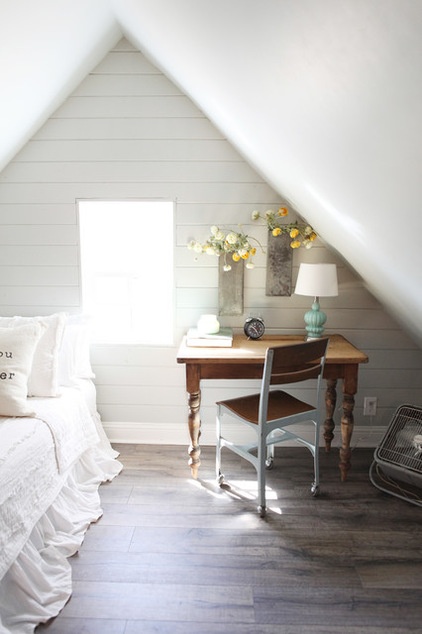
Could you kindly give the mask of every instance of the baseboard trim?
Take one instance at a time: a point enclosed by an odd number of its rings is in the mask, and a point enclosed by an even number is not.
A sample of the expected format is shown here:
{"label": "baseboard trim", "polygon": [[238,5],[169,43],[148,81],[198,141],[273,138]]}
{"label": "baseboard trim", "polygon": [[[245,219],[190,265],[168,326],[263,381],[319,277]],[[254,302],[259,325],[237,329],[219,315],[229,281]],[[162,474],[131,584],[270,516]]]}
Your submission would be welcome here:
{"label": "baseboard trim", "polygon": [[[172,423],[118,422],[103,422],[103,426],[108,437],[112,443],[133,444],[178,445],[188,446],[190,442],[187,426],[179,425]],[[380,426],[372,427],[354,426],[351,447],[377,447],[385,432],[385,428]],[[215,429],[209,424],[201,429],[200,445],[205,446],[215,444]],[[226,423],[226,428],[230,437],[236,442],[245,442],[245,437],[239,435],[238,428],[235,424]],[[332,447],[339,447],[341,444],[340,431],[338,431],[333,439]],[[321,446],[325,445],[322,438]]]}

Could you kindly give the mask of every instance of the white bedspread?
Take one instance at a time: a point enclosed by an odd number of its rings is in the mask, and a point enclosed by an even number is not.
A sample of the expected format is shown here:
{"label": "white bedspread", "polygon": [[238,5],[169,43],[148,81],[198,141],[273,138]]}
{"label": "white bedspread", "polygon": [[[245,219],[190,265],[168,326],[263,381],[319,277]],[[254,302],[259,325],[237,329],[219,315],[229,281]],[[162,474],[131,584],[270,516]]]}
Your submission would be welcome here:
{"label": "white bedspread", "polygon": [[37,398],[31,399],[37,418],[41,420],[47,424],[53,437],[57,463],[59,473],[63,473],[70,468],[84,451],[98,443],[99,439],[90,411],[82,393],[72,388],[62,388],[61,396],[54,398]]}
{"label": "white bedspread", "polygon": [[69,599],[72,591],[71,567],[68,558],[78,551],[90,523],[99,519],[102,515],[101,502],[98,490],[101,483],[114,478],[123,469],[105,434],[96,408],[95,387],[91,380],[82,378],[77,388],[62,388],[62,396],[55,398],[31,398],[31,405],[37,414],[37,418],[12,418],[0,417],[0,634],[32,634],[38,623],[45,622],[57,615]]}
{"label": "white bedspread", "polygon": [[30,403],[37,415],[36,418],[0,418],[0,580],[27,540],[34,526],[57,496],[63,484],[65,473],[87,449],[96,445],[99,439],[95,424],[82,393],[72,388],[63,388],[62,396],[55,398],[33,398]]}

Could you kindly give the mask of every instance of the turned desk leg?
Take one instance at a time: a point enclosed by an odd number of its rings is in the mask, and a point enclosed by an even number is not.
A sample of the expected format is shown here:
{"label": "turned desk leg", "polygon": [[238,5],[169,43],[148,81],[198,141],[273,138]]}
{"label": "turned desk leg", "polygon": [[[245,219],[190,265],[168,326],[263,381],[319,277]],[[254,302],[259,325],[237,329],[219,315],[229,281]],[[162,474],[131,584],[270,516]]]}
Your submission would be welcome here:
{"label": "turned desk leg", "polygon": [[200,433],[200,404],[201,396],[200,391],[198,392],[188,394],[188,406],[189,410],[188,417],[188,422],[189,434],[191,442],[188,452],[190,457],[189,460],[189,464],[192,476],[196,479],[198,475],[198,471],[200,464],[200,454],[201,452],[199,444]]}
{"label": "turned desk leg", "polygon": [[334,414],[336,405],[337,397],[336,389],[337,381],[336,379],[327,379],[327,385],[325,397],[326,411],[326,418],[324,424],[324,430],[325,448],[326,452],[329,452],[331,448],[331,443],[334,436],[333,431],[335,427],[334,418]]}
{"label": "turned desk leg", "polygon": [[188,427],[190,440],[190,444],[188,452],[190,457],[189,462],[192,477],[196,479],[198,476],[198,472],[200,464],[200,452],[199,439],[201,434],[200,427],[201,429],[200,408],[201,401],[200,380],[200,371],[198,367],[194,365],[186,366],[186,383],[188,394]]}
{"label": "turned desk leg", "polygon": [[354,396],[357,392],[358,374],[358,365],[347,365],[343,382],[343,404],[342,402],[343,411],[341,421],[341,430],[342,444],[340,450],[340,461],[339,465],[342,482],[346,480],[348,472],[351,466],[351,449],[350,447],[354,424],[353,410],[355,401]]}
{"label": "turned desk leg", "polygon": [[347,474],[351,466],[351,449],[350,447],[354,424],[353,410],[354,408],[354,395],[343,393],[343,414],[341,420],[341,430],[342,444],[340,450],[340,460],[339,465],[342,482],[347,479]]}

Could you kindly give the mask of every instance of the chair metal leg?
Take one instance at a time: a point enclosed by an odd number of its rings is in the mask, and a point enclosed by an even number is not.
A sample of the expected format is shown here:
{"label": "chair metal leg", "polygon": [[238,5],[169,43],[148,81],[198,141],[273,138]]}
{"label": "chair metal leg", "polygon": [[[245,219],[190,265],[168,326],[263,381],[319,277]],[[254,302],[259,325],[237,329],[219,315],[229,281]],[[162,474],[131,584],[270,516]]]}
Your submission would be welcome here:
{"label": "chair metal leg", "polygon": [[319,482],[319,426],[315,424],[315,444],[313,453],[314,463],[314,481],[311,487],[311,493],[314,497],[318,496],[320,491]]}
{"label": "chair metal leg", "polygon": [[257,479],[258,481],[258,512],[260,515],[260,517],[264,517],[266,513],[266,493],[265,495],[266,479],[265,473],[267,454],[266,437],[262,436],[258,439],[259,444],[258,449]]}
{"label": "chair metal leg", "polygon": [[257,510],[261,518],[264,518],[266,515],[266,507],[259,506],[258,505]]}
{"label": "chair metal leg", "polygon": [[217,483],[221,486],[224,480],[224,476],[221,472],[221,417],[220,410],[218,410],[216,420],[216,477]]}
{"label": "chair metal leg", "polygon": [[267,470],[271,470],[273,468],[275,451],[274,444],[272,444],[267,447],[267,455],[265,465]]}

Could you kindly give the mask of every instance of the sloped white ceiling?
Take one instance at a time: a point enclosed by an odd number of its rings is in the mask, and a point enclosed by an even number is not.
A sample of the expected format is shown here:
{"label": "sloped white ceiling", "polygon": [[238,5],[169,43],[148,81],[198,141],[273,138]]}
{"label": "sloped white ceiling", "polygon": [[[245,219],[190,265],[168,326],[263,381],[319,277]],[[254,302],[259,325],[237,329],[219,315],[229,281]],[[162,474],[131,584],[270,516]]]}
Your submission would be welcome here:
{"label": "sloped white ceiling", "polygon": [[86,75],[120,39],[122,34],[109,3],[103,0],[0,0],[0,171],[76,87]]}
{"label": "sloped white ceiling", "polygon": [[2,43],[0,78],[5,96],[0,102],[0,167],[2,167],[123,34],[188,94],[276,190],[291,202],[330,244],[339,251],[365,281],[370,289],[422,345],[422,252],[420,246],[422,223],[419,207],[421,199],[422,131],[422,2],[416,0],[200,0],[25,0],[0,0]]}

